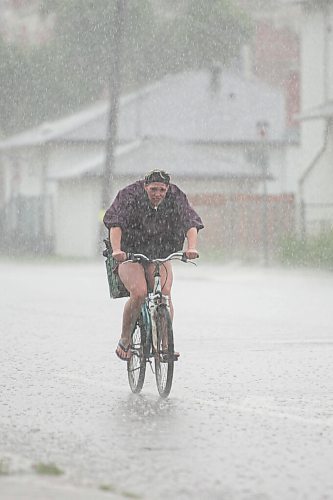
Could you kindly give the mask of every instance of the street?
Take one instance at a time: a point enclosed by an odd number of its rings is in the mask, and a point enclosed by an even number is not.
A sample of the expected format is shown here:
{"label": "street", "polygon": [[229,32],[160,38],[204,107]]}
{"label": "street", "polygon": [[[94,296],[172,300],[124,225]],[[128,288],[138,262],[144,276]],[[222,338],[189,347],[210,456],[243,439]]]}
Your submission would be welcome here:
{"label": "street", "polygon": [[[0,260],[1,289],[0,318],[1,361],[0,366],[1,405],[0,420],[0,498],[5,499],[70,498],[104,498],[250,500],[333,500],[333,367],[333,277],[331,273],[316,270],[254,267],[237,264],[219,265],[199,260],[197,267],[176,262],[174,267],[175,347],[182,355],[176,364],[172,392],[166,401],[158,397],[154,376],[148,366],[145,385],[140,395],[132,395],[127,382],[126,365],[113,354],[119,337],[124,299],[110,300],[103,260],[90,263],[19,261]],[[64,473],[58,477],[37,475],[35,464],[53,464]],[[46,483],[49,494],[38,493]],[[20,496],[20,483],[26,496]]]}

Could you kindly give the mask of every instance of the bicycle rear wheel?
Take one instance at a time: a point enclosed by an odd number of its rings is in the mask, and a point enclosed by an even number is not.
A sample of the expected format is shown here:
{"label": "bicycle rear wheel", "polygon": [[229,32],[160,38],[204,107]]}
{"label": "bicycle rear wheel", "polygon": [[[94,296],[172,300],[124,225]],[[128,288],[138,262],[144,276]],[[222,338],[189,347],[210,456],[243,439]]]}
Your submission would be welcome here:
{"label": "bicycle rear wheel", "polygon": [[157,310],[156,315],[157,343],[157,352],[155,352],[155,374],[158,391],[161,397],[166,398],[170,392],[172,384],[174,367],[174,345],[172,324],[169,312],[166,306],[162,304]]}
{"label": "bicycle rear wheel", "polygon": [[127,369],[129,385],[133,393],[139,393],[143,386],[145,378],[146,366],[146,361],[145,348],[147,335],[142,313],[141,312],[136,324],[131,337],[131,356],[127,363]]}

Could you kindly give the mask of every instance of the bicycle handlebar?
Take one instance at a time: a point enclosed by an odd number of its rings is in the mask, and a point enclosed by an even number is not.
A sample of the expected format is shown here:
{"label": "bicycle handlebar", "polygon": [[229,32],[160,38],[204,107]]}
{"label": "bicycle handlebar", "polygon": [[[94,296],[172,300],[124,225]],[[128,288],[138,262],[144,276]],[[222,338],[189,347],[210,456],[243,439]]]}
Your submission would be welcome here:
{"label": "bicycle handlebar", "polygon": [[131,253],[127,255],[127,260],[124,262],[140,262],[140,260],[143,260],[150,263],[158,263],[156,262],[162,263],[171,260],[180,260],[184,262],[186,262],[189,260],[186,256],[186,252],[173,252],[175,253],[171,253],[168,257],[164,258],[160,258],[152,259],[148,258],[146,255],[142,254]]}

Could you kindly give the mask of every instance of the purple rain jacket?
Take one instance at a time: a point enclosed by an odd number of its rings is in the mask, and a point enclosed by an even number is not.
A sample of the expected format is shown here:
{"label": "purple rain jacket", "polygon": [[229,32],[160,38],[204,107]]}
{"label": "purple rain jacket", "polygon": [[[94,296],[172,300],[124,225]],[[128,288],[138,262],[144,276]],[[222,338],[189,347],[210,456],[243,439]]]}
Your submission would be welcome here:
{"label": "purple rain jacket", "polygon": [[192,227],[196,227],[198,231],[204,227],[200,217],[190,205],[184,192],[175,185],[171,183],[165,198],[156,209],[152,206],[144,189],[144,180],[133,183],[119,191],[115,199],[105,214],[103,219],[105,226],[109,229],[113,227],[120,227],[122,231],[121,249],[126,252],[142,253],[151,258],[164,258],[173,252],[182,250],[187,231]]}

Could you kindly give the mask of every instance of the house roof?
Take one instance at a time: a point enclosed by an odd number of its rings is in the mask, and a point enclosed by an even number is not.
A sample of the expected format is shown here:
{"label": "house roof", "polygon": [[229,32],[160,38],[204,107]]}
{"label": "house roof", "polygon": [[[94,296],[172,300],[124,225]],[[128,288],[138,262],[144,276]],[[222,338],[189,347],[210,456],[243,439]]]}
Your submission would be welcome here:
{"label": "house roof", "polygon": [[[223,71],[220,77],[220,83],[216,92],[211,89],[211,73],[206,71],[197,71],[168,76],[148,91],[138,92],[135,99],[131,99],[121,105],[118,130],[120,141],[134,140],[138,137],[167,138],[191,142],[215,142],[219,143],[234,142],[255,142],[261,140],[257,128],[257,122],[269,123],[268,141],[283,141],[285,132],[284,99],[282,93],[257,80],[246,80],[232,73]],[[106,116],[102,119],[98,118],[70,132],[65,137],[70,140],[105,140]]]}
{"label": "house roof", "polygon": [[289,4],[313,4],[318,3],[317,0],[279,0],[280,4],[284,5],[284,4],[288,5]]}
{"label": "house roof", "polygon": [[327,119],[333,118],[333,101],[327,101],[327,102],[320,105],[307,110],[300,114],[299,119],[299,120],[303,121],[308,120],[318,119],[322,118]]}
{"label": "house roof", "polygon": [[[101,175],[104,169],[104,165],[106,160],[105,150],[83,161],[80,159],[77,163],[73,162],[68,167],[68,163],[65,163],[62,168],[58,165],[48,166],[48,178],[53,180],[58,179],[68,179],[94,175]],[[141,142],[142,141],[138,140],[125,145],[117,145],[115,152],[115,157],[117,158],[127,154],[140,146]]]}
{"label": "house roof", "polygon": [[282,4],[300,4],[305,3],[309,1],[312,1],[310,0],[279,0],[279,3]]}
{"label": "house roof", "polygon": [[286,5],[290,4],[290,5],[294,4],[296,5],[297,4],[306,6],[311,6],[317,8],[321,8],[326,4],[330,2],[332,0],[279,0],[279,1],[282,5]]}
{"label": "house roof", "polygon": [[[145,172],[157,166],[165,168],[172,176],[181,177],[189,177],[193,179],[203,178],[208,179],[220,178],[231,179],[258,179],[263,177],[263,172],[261,168],[255,165],[245,162],[234,156],[225,154],[220,148],[213,148],[201,144],[193,145],[190,149],[185,143],[172,140],[159,139],[154,141],[148,140],[136,141],[126,146],[117,146],[115,155],[116,160],[113,174],[118,177],[125,176],[143,178]],[[91,176],[99,176],[103,175],[106,154],[102,152],[83,162],[73,163],[69,166],[65,163],[63,168],[56,167],[49,167],[48,178],[52,180],[63,180]]]}
{"label": "house roof", "polygon": [[72,130],[82,126],[83,123],[89,122],[103,115],[107,112],[108,106],[106,102],[98,102],[98,103],[78,113],[76,113],[64,118],[50,122],[45,122],[38,126],[0,141],[0,150],[10,149],[14,148],[30,146],[37,146],[61,139]]}
{"label": "house roof", "polygon": [[253,13],[259,12],[259,13],[263,12],[266,8],[271,10],[285,4],[289,4],[302,3],[307,0],[236,0],[236,2],[240,7],[245,9]]}
{"label": "house roof", "polygon": [[[223,143],[256,142],[261,141],[256,124],[264,122],[269,124],[267,140],[271,142],[285,142],[285,121],[284,98],[281,92],[256,79],[247,80],[229,71],[222,71],[216,89],[212,91],[212,72],[202,70],[170,75],[155,84],[146,87],[121,99],[118,132],[119,142],[130,142],[139,138],[167,138],[193,143]],[[80,112],[63,119],[52,122],[45,123],[40,126],[11,137],[0,142],[0,150],[63,141],[106,141],[109,104],[103,101]]]}

